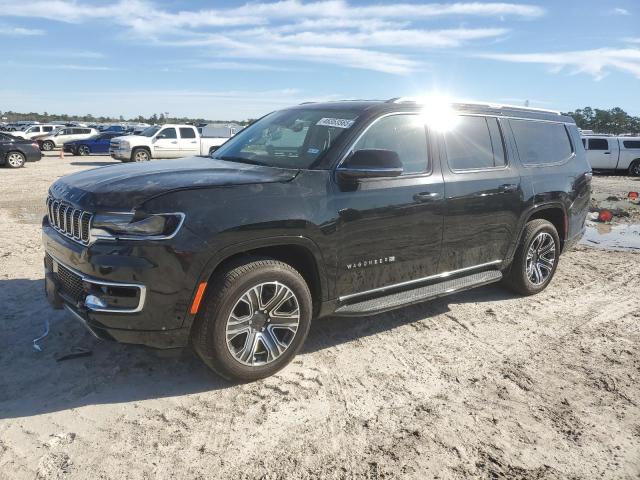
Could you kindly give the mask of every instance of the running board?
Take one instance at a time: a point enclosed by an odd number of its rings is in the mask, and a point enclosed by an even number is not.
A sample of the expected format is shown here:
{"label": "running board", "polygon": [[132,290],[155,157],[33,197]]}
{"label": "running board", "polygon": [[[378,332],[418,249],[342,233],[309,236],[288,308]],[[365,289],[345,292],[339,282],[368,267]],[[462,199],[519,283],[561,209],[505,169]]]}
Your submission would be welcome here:
{"label": "running board", "polygon": [[457,292],[500,281],[502,277],[502,272],[495,270],[478,273],[408,290],[339,307],[333,314],[337,316],[357,316],[381,313],[398,308],[434,299]]}

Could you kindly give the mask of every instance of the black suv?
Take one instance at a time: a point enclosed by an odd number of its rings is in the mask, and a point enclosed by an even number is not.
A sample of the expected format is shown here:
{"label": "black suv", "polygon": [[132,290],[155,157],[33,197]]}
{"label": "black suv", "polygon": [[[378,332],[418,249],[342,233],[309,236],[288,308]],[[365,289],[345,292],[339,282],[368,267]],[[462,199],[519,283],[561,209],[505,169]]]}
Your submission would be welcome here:
{"label": "black suv", "polygon": [[52,184],[47,201],[48,214],[43,221],[47,297],[56,308],[65,307],[97,337],[164,348],[191,345],[208,366],[227,378],[250,380],[268,376],[287,364],[301,348],[313,317],[371,315],[497,281],[523,295],[535,294],[550,284],[561,253],[580,239],[589,207],[591,173],[574,120],[551,111],[478,104],[431,105],[402,100],[305,104],[269,114],[238,134],[208,157],[109,166],[70,175]]}

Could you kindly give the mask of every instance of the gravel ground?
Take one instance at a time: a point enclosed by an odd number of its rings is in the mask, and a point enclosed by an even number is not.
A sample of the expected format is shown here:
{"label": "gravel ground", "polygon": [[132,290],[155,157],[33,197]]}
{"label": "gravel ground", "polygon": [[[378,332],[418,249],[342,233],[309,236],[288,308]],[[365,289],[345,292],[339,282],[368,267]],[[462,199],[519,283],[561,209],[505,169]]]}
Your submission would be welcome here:
{"label": "gravel ground", "polygon": [[[638,299],[640,253],[607,251],[580,246],[563,256],[553,284],[540,295],[521,299],[493,285],[372,318],[322,320],[315,323],[302,355],[275,377],[251,384],[229,384],[207,371],[189,351],[167,352],[97,341],[65,314],[49,308],[43,295],[42,251],[39,227],[47,186],[60,175],[113,162],[107,157],[59,159],[52,155],[21,170],[0,169],[0,479],[67,478],[74,479],[219,478],[493,478],[547,479],[640,478],[640,303]],[[594,177],[594,192],[617,195],[640,189],[639,180],[621,177]],[[92,356],[56,363],[56,358],[76,347],[90,348]],[[51,322],[51,334],[42,342],[43,353],[32,351],[31,340],[42,333],[45,318]]]}

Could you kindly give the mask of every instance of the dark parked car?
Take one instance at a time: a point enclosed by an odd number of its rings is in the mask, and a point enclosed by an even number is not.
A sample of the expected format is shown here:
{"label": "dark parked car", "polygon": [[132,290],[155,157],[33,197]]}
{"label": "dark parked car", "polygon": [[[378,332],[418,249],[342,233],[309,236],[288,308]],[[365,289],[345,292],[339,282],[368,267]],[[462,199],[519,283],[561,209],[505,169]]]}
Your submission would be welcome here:
{"label": "dark parked car", "polygon": [[33,140],[21,139],[5,133],[0,133],[0,161],[4,166],[12,168],[19,168],[24,166],[25,162],[39,161],[42,155],[38,145]]}
{"label": "dark parked car", "polygon": [[111,139],[123,135],[123,132],[104,132],[95,136],[82,140],[78,140],[65,143],[63,147],[65,152],[71,153],[74,155],[82,155],[80,156],[95,154],[108,155],[110,142]]}
{"label": "dark parked car", "polygon": [[65,176],[51,186],[47,203],[49,214],[43,220],[47,296],[56,308],[65,308],[99,337],[163,348],[191,345],[205,363],[225,377],[252,380],[270,375],[290,362],[302,346],[313,319],[329,315],[367,316],[498,281],[521,295],[536,294],[549,286],[561,254],[580,239],[589,207],[591,174],[574,120],[556,112],[478,104],[455,104],[445,109],[401,100],[382,102],[346,102],[306,104],[267,115],[229,140],[210,157],[111,166]]}

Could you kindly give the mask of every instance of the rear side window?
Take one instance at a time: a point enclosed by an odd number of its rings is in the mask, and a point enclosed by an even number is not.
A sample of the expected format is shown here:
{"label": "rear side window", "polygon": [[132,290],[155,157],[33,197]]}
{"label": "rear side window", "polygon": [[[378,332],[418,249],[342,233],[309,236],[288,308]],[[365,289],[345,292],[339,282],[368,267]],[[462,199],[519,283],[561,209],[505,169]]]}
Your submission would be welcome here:
{"label": "rear side window", "polygon": [[426,134],[424,123],[420,121],[417,115],[400,115],[386,116],[374,122],[355,144],[352,151],[371,149],[382,149],[396,152],[403,166],[403,174],[415,174],[427,171],[428,161]]}
{"label": "rear side window", "polygon": [[640,149],[640,141],[623,141],[623,144],[625,148],[630,149]]}
{"label": "rear side window", "polygon": [[595,139],[591,138],[593,139],[589,139],[588,146],[589,144],[588,149],[591,150],[607,150],[609,149],[608,140],[606,139]]}
{"label": "rear side window", "polygon": [[514,135],[517,148],[521,161],[526,165],[540,165],[557,163],[561,163],[570,157],[574,151],[567,130],[563,124],[557,123],[522,120],[510,120],[510,124]]}
{"label": "rear side window", "polygon": [[458,122],[454,128],[444,134],[445,147],[450,168],[455,171],[504,167],[506,163],[505,154],[501,133],[496,118],[476,116],[460,116]]}
{"label": "rear side window", "polygon": [[43,131],[46,132],[51,132],[53,129],[53,127],[48,126],[50,127],[45,126],[44,128],[43,126]]}
{"label": "rear side window", "polygon": [[195,130],[192,128],[180,128],[180,134],[181,138],[186,139],[195,139],[196,137]]}

